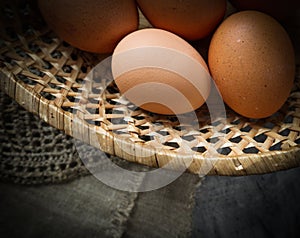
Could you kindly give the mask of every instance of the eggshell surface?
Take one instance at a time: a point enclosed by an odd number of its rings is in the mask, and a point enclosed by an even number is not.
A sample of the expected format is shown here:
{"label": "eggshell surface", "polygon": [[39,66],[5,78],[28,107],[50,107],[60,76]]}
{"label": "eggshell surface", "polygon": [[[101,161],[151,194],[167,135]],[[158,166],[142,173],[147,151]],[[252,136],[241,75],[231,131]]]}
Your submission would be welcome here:
{"label": "eggshell surface", "polygon": [[82,50],[98,53],[111,53],[116,45],[124,36],[138,28],[138,14],[137,7],[134,0],[84,0],[38,0],[39,7],[44,18],[48,24],[58,36],[70,44]]}
{"label": "eggshell surface", "polygon": [[151,1],[153,0],[137,0],[138,5],[143,13],[154,27],[170,31],[188,40],[194,40],[203,38],[211,33],[223,18],[226,10],[226,0],[191,0],[187,1],[177,0]]}
{"label": "eggshell surface", "polygon": [[197,109],[204,103],[208,96],[210,91],[210,76],[207,65],[198,52],[189,44],[184,40],[176,35],[167,31],[159,29],[143,29],[130,34],[123,39],[117,46],[112,57],[112,73],[119,90],[123,94],[132,102],[143,109],[160,114],[179,114],[188,112]]}
{"label": "eggshell surface", "polygon": [[243,11],[229,16],[219,27],[213,36],[209,49],[208,60],[209,66],[212,76],[218,87],[226,104],[238,113],[249,118],[262,118],[270,116],[278,110],[284,103],[287,99],[292,88],[295,74],[295,60],[293,47],[290,38],[284,29],[278,22],[268,15],[255,11]]}

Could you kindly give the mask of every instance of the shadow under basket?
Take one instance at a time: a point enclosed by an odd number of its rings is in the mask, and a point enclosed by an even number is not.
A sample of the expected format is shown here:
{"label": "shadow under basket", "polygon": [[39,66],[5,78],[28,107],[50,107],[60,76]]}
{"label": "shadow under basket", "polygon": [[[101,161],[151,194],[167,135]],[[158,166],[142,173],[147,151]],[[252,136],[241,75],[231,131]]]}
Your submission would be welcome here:
{"label": "shadow under basket", "polygon": [[[155,114],[136,108],[121,96],[116,86],[112,83],[107,85],[105,74],[88,77],[91,71],[105,56],[84,52],[71,46],[60,39],[46,26],[36,8],[27,2],[16,6],[7,1],[3,1],[6,5],[0,7],[7,10],[5,14],[1,14],[0,64],[1,70],[0,74],[1,90],[7,94],[28,111],[33,113],[50,125],[77,139],[94,146],[109,154],[114,155],[129,161],[153,167],[162,167],[168,164],[175,170],[183,164],[187,165],[187,171],[197,174],[222,175],[244,175],[266,173],[300,166],[300,92],[299,87],[300,69],[298,64],[294,87],[288,99],[282,108],[272,116],[261,120],[254,120],[242,117],[226,107],[226,118],[211,122],[207,105],[203,106],[196,111],[197,119],[189,123],[181,123],[176,116],[164,116]],[[188,119],[189,115],[184,115],[182,119]]]}

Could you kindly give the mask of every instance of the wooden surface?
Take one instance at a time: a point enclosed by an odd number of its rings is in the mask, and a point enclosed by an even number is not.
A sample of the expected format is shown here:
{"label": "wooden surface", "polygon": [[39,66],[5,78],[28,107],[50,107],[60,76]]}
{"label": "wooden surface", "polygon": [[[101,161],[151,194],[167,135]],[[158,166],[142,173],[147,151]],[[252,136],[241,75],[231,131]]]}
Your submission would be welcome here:
{"label": "wooden surface", "polygon": [[295,237],[300,237],[300,186],[298,181],[300,173],[299,169],[292,170],[259,176],[234,177],[207,177],[197,191],[196,198],[196,204],[194,212],[193,229],[194,237],[249,238],[261,238],[270,237],[274,238]]}

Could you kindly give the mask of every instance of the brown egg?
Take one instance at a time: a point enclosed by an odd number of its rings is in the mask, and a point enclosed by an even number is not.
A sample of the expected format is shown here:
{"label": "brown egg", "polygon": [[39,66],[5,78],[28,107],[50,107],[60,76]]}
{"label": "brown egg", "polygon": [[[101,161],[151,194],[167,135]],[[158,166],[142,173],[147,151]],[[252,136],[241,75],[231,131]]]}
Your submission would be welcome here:
{"label": "brown egg", "polygon": [[188,0],[190,1],[174,0],[155,1],[149,0],[137,0],[138,5],[143,13],[148,19],[151,24],[155,27],[167,30],[172,32],[188,40],[194,40],[202,38],[210,34],[223,18],[226,10],[226,0]]}
{"label": "brown egg", "polygon": [[252,118],[263,118],[271,115],[281,108],[288,97],[292,87],[295,74],[295,58],[292,44],[288,35],[284,29],[278,22],[268,15],[254,11],[244,11],[232,15],[225,20],[218,28],[213,36],[209,49],[209,53],[208,60],[211,73],[220,91],[225,102],[234,110],[241,115]]}
{"label": "brown egg", "polygon": [[278,20],[286,22],[290,19],[293,19],[297,14],[297,9],[299,12],[300,6],[300,1],[298,0],[287,0],[283,2],[282,0],[230,0],[231,3],[239,10],[255,10],[263,12],[270,15]]}
{"label": "brown egg", "polygon": [[122,39],[115,49],[112,58],[112,73],[116,83],[120,91],[125,97],[136,105],[144,109],[155,113],[164,114],[180,114],[192,111],[200,107],[205,101],[209,95],[211,79],[206,63],[197,51],[187,42],[173,33],[159,29],[150,28],[133,32]]}
{"label": "brown egg", "polygon": [[112,52],[117,43],[126,35],[138,28],[138,11],[134,0],[109,0],[111,1],[103,0],[38,0],[39,7],[45,20],[48,24],[63,40],[80,49],[87,51],[99,53],[108,53]]}

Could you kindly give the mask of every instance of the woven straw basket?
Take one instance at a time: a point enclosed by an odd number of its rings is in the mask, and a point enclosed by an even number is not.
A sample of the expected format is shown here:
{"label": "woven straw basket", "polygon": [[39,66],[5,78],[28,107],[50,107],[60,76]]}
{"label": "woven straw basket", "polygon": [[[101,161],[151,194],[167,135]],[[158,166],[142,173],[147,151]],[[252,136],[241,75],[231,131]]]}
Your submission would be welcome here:
{"label": "woven straw basket", "polygon": [[[285,105],[274,115],[268,118],[259,120],[251,120],[240,116],[227,108],[227,116],[225,120],[211,122],[205,105],[196,111],[199,127],[196,131],[193,126],[180,124],[176,117],[156,115],[139,109],[131,110],[129,104],[122,99],[116,87],[112,84],[105,88],[102,81],[92,80],[87,76],[91,69],[101,61],[104,56],[83,52],[65,43],[49,30],[38,13],[36,6],[32,6],[19,1],[19,5],[11,4],[11,1],[1,1],[6,5],[1,7],[6,13],[1,15],[0,64],[1,90],[10,96],[27,110],[37,115],[49,124],[86,143],[97,146],[105,152],[130,161],[154,167],[162,167],[170,161],[179,161],[184,158],[181,152],[187,145],[192,152],[192,161],[187,170],[193,173],[200,173],[207,164],[212,164],[209,174],[214,175],[243,175],[265,173],[296,167],[300,165],[300,115],[299,64],[296,71],[295,85]],[[208,151],[212,146],[216,152],[214,159],[207,157]],[[141,27],[147,26],[147,22],[142,18]],[[79,129],[84,133],[74,133],[74,129]],[[82,93],[83,83],[85,89]]]}

